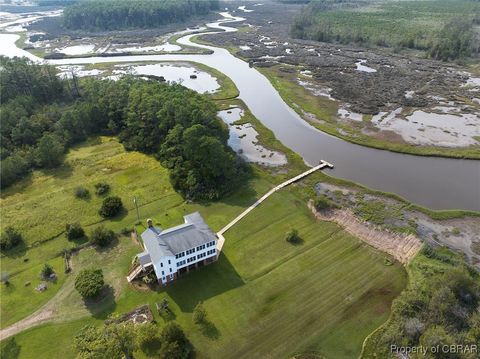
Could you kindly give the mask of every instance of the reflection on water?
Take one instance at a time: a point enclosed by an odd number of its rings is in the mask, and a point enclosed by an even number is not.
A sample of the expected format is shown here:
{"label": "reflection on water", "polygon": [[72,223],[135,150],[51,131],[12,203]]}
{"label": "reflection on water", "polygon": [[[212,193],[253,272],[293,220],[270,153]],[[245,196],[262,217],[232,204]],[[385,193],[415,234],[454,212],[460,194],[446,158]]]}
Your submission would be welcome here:
{"label": "reflection on water", "polygon": [[229,135],[228,144],[233,150],[248,162],[258,163],[263,165],[272,166],[278,166],[287,164],[287,159],[285,155],[279,152],[269,150],[259,144],[257,139],[258,133],[250,123],[239,125],[234,125],[234,122],[238,121],[243,115],[242,109],[238,108],[233,108],[217,112],[219,116],[229,127]]}
{"label": "reflection on water", "polygon": [[199,93],[215,93],[220,87],[220,86],[216,78],[205,72],[196,70],[196,69],[190,66],[186,66],[163,64],[151,64],[147,65],[130,65],[125,67],[124,65],[116,65],[123,68],[112,71],[114,75],[124,74],[129,73],[137,75],[152,75],[158,77],[162,77],[167,81],[181,83],[182,85]]}

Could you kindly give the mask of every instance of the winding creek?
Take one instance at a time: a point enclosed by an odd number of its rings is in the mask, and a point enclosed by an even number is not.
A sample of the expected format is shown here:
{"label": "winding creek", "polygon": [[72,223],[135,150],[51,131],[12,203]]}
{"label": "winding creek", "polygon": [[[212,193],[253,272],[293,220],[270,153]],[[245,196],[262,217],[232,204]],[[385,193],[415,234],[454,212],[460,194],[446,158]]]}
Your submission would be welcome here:
{"label": "winding creek", "polygon": [[[240,91],[240,97],[256,117],[267,127],[272,130],[277,138],[285,145],[303,157],[304,161],[311,166],[316,165],[322,159],[334,163],[335,169],[330,172],[334,176],[358,182],[371,188],[398,194],[415,203],[436,209],[458,209],[480,210],[480,161],[416,156],[395,153],[356,145],[326,134],[311,126],[286,104],[268,80],[257,70],[249,67],[248,63],[232,55],[226,49],[192,43],[190,39],[198,34],[187,34],[178,40],[180,44],[212,50],[212,55],[184,55],[180,54],[95,57],[55,60],[48,60],[50,64],[58,65],[154,61],[191,61],[201,63],[219,70],[232,79]],[[245,20],[222,12],[224,19],[206,26],[216,31],[208,33],[233,32],[237,29],[222,25],[231,22]],[[0,37],[1,48],[0,54],[9,55],[9,49],[18,57],[22,52],[30,58],[34,56],[20,49],[11,47],[12,37],[7,41],[2,33]]]}

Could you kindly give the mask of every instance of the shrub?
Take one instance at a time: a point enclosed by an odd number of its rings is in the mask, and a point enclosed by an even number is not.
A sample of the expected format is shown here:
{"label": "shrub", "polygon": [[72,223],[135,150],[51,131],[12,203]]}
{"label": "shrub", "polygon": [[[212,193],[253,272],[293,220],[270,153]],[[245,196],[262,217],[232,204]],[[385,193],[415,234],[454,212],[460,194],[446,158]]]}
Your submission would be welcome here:
{"label": "shrub", "polygon": [[92,232],[90,236],[90,242],[101,247],[104,247],[111,243],[115,238],[115,233],[111,230],[107,229],[103,226],[100,226],[95,228]]}
{"label": "shrub", "polygon": [[176,343],[182,344],[187,342],[187,339],[181,327],[176,323],[172,321],[169,321],[164,327],[161,334],[162,342],[167,343],[178,342]]}
{"label": "shrub", "polygon": [[102,270],[98,269],[85,269],[80,272],[75,279],[75,288],[80,294],[84,299],[93,298],[97,296],[101,290],[104,285],[104,281],[103,274]]}
{"label": "shrub", "polygon": [[23,239],[21,234],[14,228],[10,226],[5,229],[0,238],[0,249],[3,250],[7,250],[12,248],[16,246],[21,243]]}
{"label": "shrub", "polygon": [[201,324],[205,322],[207,318],[207,314],[205,309],[201,303],[199,303],[194,309],[192,318],[194,323],[197,324]]}
{"label": "shrub", "polygon": [[139,346],[143,351],[147,351],[149,347],[153,346],[160,341],[160,335],[158,329],[156,325],[152,323],[146,323],[138,327],[137,334],[137,341]]}
{"label": "shrub", "polygon": [[47,278],[52,274],[54,273],[53,267],[51,265],[47,264],[45,264],[41,271],[41,277],[43,278]]}
{"label": "shrub", "polygon": [[120,212],[123,207],[123,206],[122,202],[120,198],[116,196],[113,196],[105,198],[99,211],[99,213],[102,217],[106,218],[110,218],[115,216]]}
{"label": "shrub", "polygon": [[297,230],[295,229],[293,229],[286,233],[286,237],[285,238],[287,242],[292,243],[297,243],[301,242],[301,239]]}
{"label": "shrub", "polygon": [[187,339],[181,327],[177,323],[170,321],[165,326],[162,331],[161,336],[161,343],[162,343],[160,355],[161,358],[172,358],[185,359],[189,357],[192,350],[191,345]]}
{"label": "shrub", "polygon": [[76,198],[83,199],[88,199],[90,196],[89,190],[84,187],[80,186],[76,188],[74,193]]}
{"label": "shrub", "polygon": [[96,195],[103,195],[107,194],[110,190],[110,186],[108,183],[102,182],[100,182],[94,185]]}
{"label": "shrub", "polygon": [[334,205],[332,201],[327,197],[323,195],[321,195],[316,198],[315,197],[314,203],[315,209],[319,211],[334,207]]}
{"label": "shrub", "polygon": [[85,236],[85,232],[81,226],[78,222],[70,224],[66,224],[66,236],[68,240],[72,240],[81,238]]}

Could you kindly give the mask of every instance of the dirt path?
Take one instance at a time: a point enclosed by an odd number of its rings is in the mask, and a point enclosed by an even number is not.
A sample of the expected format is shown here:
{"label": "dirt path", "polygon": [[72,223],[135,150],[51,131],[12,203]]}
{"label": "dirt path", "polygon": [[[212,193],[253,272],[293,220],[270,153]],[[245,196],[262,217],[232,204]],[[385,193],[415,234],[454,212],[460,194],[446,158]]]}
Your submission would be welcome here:
{"label": "dirt path", "polygon": [[323,212],[318,212],[313,205],[313,201],[309,200],[308,206],[314,214],[316,218],[323,220],[334,222],[345,228],[346,231],[375,248],[385,252],[391,255],[397,260],[403,264],[405,264],[416,255],[421,248],[422,244],[421,240],[413,235],[404,235],[381,229],[367,222],[362,221],[355,216],[351,210],[347,209],[334,209]]}
{"label": "dirt path", "polygon": [[53,299],[60,293],[57,293],[53,298],[42,307],[38,310],[29,316],[5,328],[0,330],[0,341],[1,341],[20,332],[29,328],[43,323],[49,321],[53,319],[55,315],[54,305],[56,301]]}

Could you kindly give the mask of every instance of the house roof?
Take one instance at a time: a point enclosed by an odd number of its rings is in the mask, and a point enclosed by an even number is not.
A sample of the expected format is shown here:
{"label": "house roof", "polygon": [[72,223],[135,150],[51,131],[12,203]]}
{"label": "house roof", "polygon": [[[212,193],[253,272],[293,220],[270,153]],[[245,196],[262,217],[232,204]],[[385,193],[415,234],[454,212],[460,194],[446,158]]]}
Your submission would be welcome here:
{"label": "house roof", "polygon": [[145,251],[137,255],[138,260],[140,264],[140,265],[144,266],[150,264],[151,264],[151,258],[148,252]]}
{"label": "house roof", "polygon": [[139,257],[145,253],[150,256],[150,260],[156,263],[163,257],[168,256],[174,256],[179,253],[212,241],[216,239],[216,235],[208,226],[198,212],[184,216],[185,223],[165,230],[157,227],[151,227],[146,229],[141,235],[146,251],[140,254]]}

